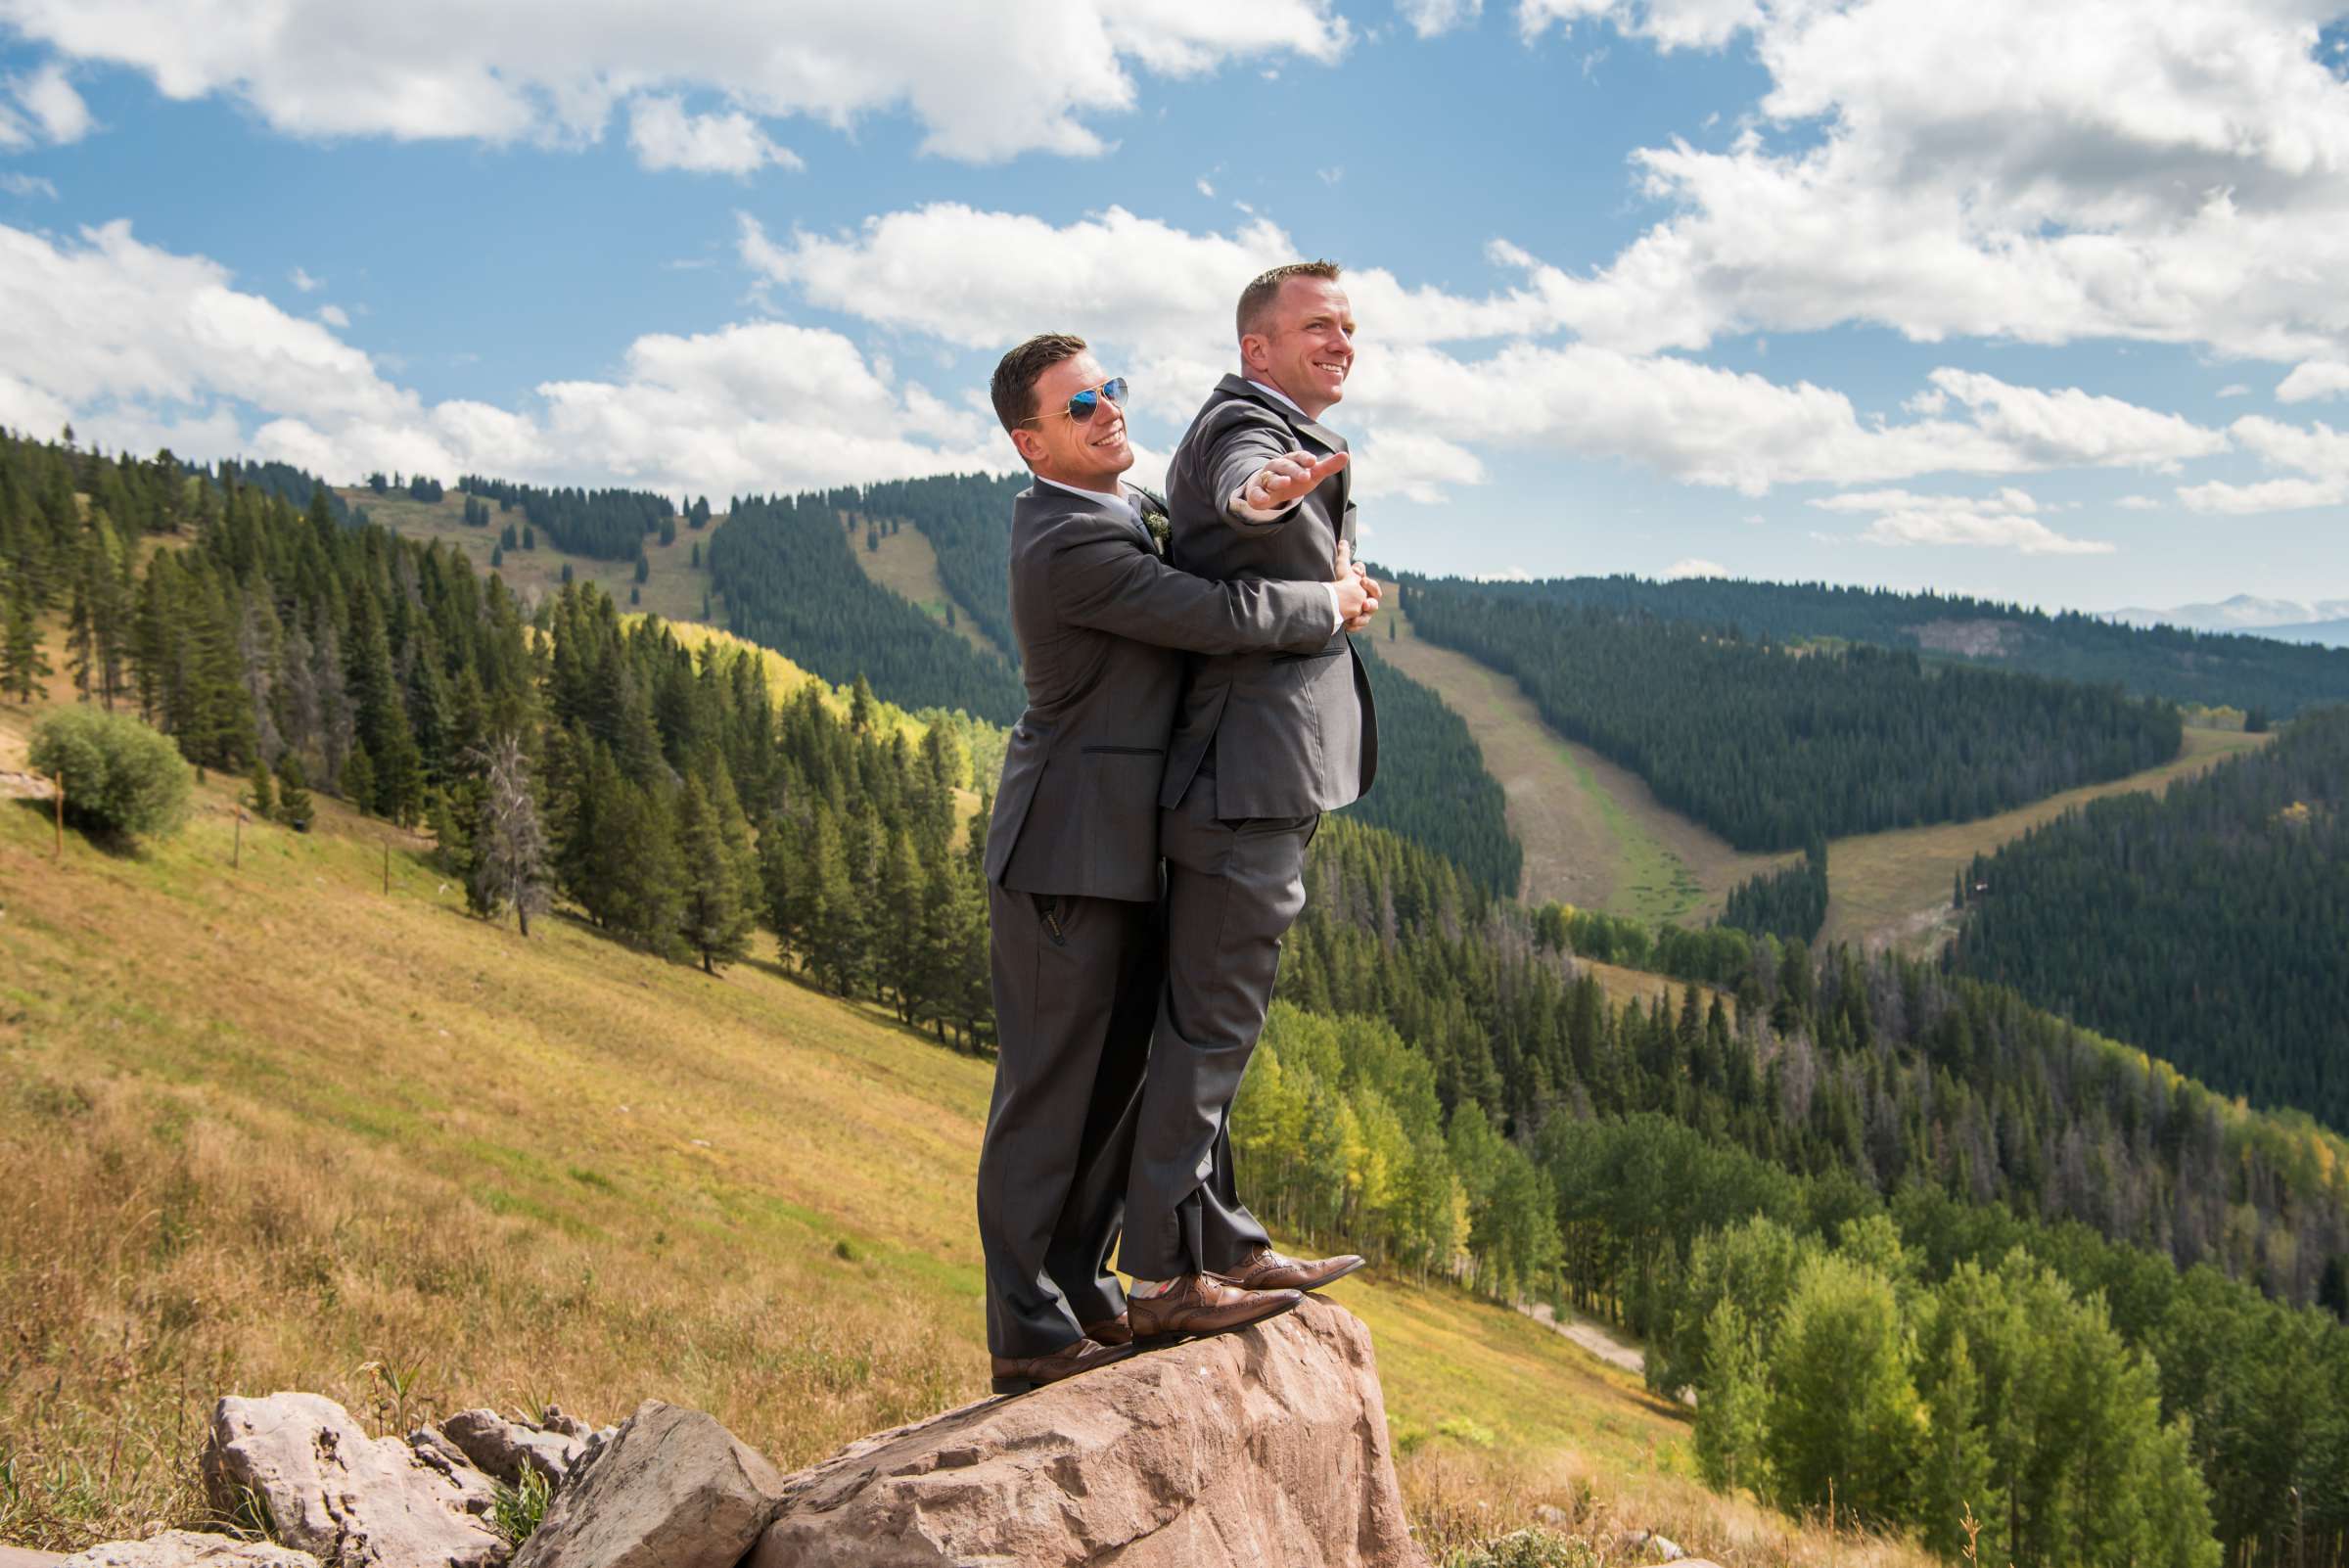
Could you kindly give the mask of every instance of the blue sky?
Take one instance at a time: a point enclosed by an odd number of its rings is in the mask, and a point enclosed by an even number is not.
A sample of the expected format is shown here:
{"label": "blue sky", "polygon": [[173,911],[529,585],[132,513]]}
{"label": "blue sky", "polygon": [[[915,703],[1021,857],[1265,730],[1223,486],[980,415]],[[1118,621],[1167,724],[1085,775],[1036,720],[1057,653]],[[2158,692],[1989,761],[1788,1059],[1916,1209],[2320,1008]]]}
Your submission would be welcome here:
{"label": "blue sky", "polygon": [[1161,454],[1228,356],[1230,300],[1257,266],[1306,254],[1344,260],[1362,326],[1360,368],[1332,423],[1355,438],[1371,553],[1417,571],[1727,573],[1942,588],[2094,609],[2255,594],[2349,598],[2349,85],[2335,8],[2309,0],[1926,4],[1922,0],[1030,1],[1000,8],[924,0],[846,16],[836,7],[304,1],[201,17],[142,0],[0,0],[0,423],[196,455],[280,456],[345,481],[377,467],[734,493],[1010,462],[982,392],[995,353],[1029,330],[1080,330],[1137,384],[1136,436]]}

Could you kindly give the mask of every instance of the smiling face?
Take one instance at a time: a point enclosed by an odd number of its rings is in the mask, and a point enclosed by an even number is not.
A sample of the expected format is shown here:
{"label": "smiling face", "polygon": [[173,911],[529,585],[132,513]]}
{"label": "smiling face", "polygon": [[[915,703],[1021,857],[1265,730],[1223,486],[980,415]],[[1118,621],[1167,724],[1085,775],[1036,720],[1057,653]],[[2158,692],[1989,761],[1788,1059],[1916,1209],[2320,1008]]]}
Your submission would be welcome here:
{"label": "smiling face", "polygon": [[1128,442],[1125,411],[1102,397],[1091,420],[1080,423],[1067,412],[1070,398],[1110,379],[1088,350],[1054,363],[1038,374],[1035,384],[1036,417],[1013,432],[1014,444],[1037,476],[1085,489],[1116,491],[1118,477],[1132,465],[1135,456]]}
{"label": "smiling face", "polygon": [[1309,276],[1285,278],[1277,294],[1258,318],[1257,328],[1241,338],[1242,356],[1247,376],[1276,388],[1313,418],[1342,399],[1344,384],[1353,368],[1356,325],[1346,294],[1335,280]]}

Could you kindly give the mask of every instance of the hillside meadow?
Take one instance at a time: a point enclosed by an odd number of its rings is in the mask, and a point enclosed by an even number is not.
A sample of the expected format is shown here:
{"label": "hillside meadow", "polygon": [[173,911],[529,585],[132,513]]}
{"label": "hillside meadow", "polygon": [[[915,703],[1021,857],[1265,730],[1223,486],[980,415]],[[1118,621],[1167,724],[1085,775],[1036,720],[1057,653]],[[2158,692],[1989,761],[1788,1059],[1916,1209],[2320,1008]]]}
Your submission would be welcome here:
{"label": "hillside meadow", "polygon": [[[623,949],[566,917],[538,922],[530,940],[472,919],[416,839],[324,801],[312,834],[250,823],[235,866],[234,784],[214,778],[182,834],[140,853],[104,852],[70,833],[58,864],[43,802],[0,800],[0,1542],[61,1549],[204,1515],[193,1464],[207,1408],[218,1393],[316,1388],[387,1432],[466,1405],[563,1406],[605,1420],[653,1396],[707,1408],[788,1468],[855,1436],[983,1395],[985,1360],[970,1192],[990,1067],[797,984],[766,953],[716,978]],[[1732,1564],[1924,1562],[1906,1545],[1808,1529],[1696,1483],[1686,1416],[1529,1317],[1438,1287],[1366,1277],[1332,1292],[1373,1327],[1407,1495],[1426,1541],[1441,1552],[1556,1507],[1595,1540],[1635,1523]],[[21,769],[26,715],[0,715],[0,770]]]}

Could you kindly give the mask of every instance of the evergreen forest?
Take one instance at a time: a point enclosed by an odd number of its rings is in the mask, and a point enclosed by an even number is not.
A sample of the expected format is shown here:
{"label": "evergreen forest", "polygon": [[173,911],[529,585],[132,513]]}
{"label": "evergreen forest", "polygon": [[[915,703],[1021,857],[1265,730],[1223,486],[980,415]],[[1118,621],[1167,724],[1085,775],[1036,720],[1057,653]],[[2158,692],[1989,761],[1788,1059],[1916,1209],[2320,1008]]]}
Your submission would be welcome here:
{"label": "evergreen forest", "polygon": [[2286,716],[2308,706],[2349,701],[2349,650],[2295,644],[2249,635],[2204,633],[2171,626],[2141,628],[2074,611],[2047,612],[2012,604],[1927,592],[1706,577],[1663,581],[1619,576],[1546,579],[1531,583],[1445,584],[1488,596],[1502,612],[1533,601],[1737,629],[1746,639],[1784,645],[1827,637],[1915,651],[1928,656],[2093,684],[2114,684],[2138,696],[2207,707],[2230,706]]}
{"label": "evergreen forest", "polygon": [[2072,787],[2116,778],[2172,759],[2182,746],[2182,719],[2173,706],[2127,699],[2115,688],[1959,667],[1927,668],[1915,653],[1856,644],[1837,650],[1749,640],[1731,629],[1522,597],[1502,604],[1478,586],[1410,580],[1405,601],[1417,631],[1514,677],[1552,727],[1642,775],[1661,801],[1747,851],[1801,849],[1811,840],[1990,815]]}
{"label": "evergreen forest", "polygon": [[2013,987],[2042,1004],[2163,1057],[2213,1085],[2270,1107],[2298,1107],[2336,1129],[2349,1129],[2349,707],[2308,713],[2263,749],[2232,760],[2159,797],[2134,792],[2091,803],[1972,862],[1969,911],[1950,956],[1954,969]]}
{"label": "evergreen forest", "polygon": [[[647,534],[660,534],[666,527],[672,538],[678,510],[667,496],[648,491],[618,489],[545,488],[471,475],[460,478],[457,488],[476,499],[496,502],[501,513],[520,508],[527,523],[559,551],[604,560],[626,561],[639,557]],[[424,499],[440,500],[440,487],[436,484]],[[699,510],[704,522],[709,517],[706,501]]]}
{"label": "evergreen forest", "polygon": [[861,545],[867,505],[863,491],[847,490],[792,496],[736,498],[725,521],[715,527],[705,556],[735,634],[782,651],[828,680],[843,684],[864,674],[877,689],[909,706],[957,709],[999,725],[1015,722],[1025,706],[1025,690],[1011,666],[976,649],[912,604],[870,579],[851,552]]}

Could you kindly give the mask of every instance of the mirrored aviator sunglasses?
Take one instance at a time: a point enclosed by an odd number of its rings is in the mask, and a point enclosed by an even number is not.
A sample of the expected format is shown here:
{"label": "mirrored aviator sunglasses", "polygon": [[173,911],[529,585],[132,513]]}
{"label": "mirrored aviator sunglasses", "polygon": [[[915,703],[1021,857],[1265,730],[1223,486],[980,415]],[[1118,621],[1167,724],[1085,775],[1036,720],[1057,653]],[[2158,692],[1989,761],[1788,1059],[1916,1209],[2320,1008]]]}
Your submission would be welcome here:
{"label": "mirrored aviator sunglasses", "polygon": [[1113,378],[1096,388],[1087,389],[1071,396],[1066,406],[1067,416],[1076,424],[1089,423],[1100,409],[1103,399],[1122,408],[1128,394],[1128,385],[1126,377]]}

